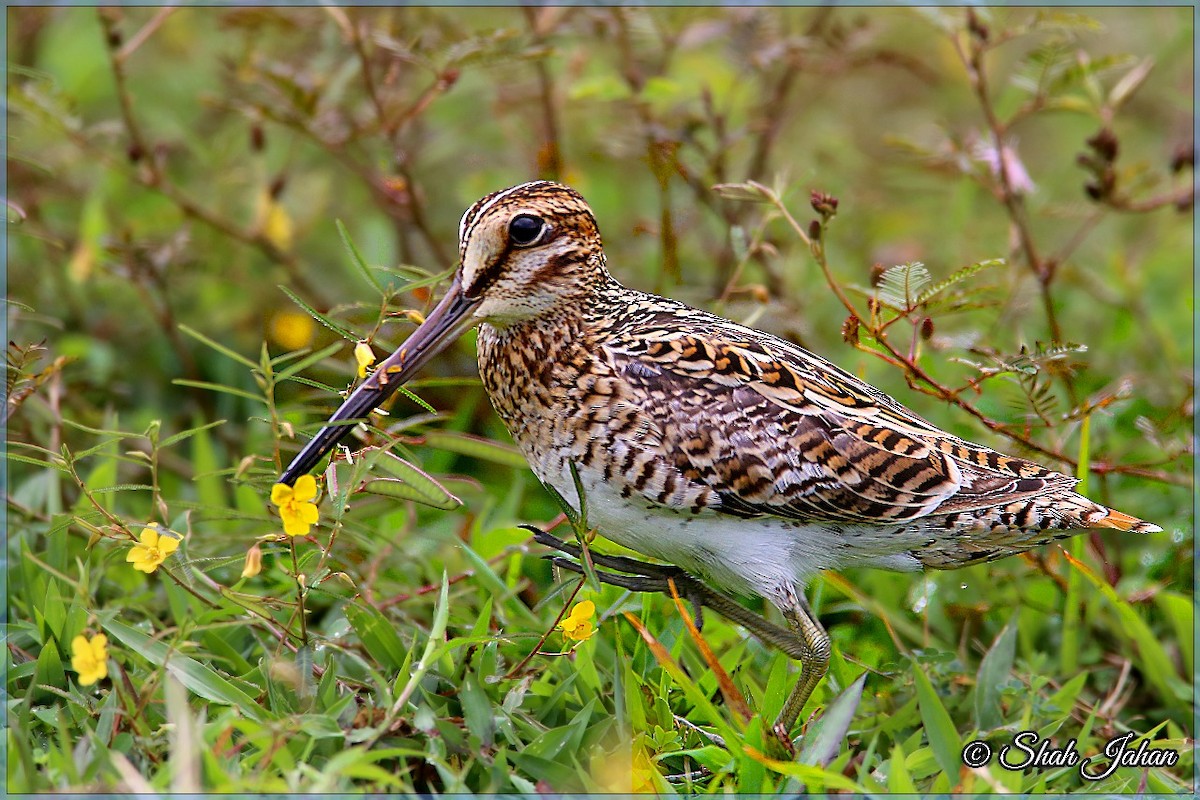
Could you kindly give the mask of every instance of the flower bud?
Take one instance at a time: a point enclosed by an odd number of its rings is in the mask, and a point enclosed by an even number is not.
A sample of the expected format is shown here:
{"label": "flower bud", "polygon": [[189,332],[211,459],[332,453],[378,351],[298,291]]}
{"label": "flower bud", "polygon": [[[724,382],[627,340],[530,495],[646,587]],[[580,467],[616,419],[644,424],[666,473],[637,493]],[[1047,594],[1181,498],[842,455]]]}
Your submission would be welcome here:
{"label": "flower bud", "polygon": [[1088,146],[1106,161],[1111,162],[1116,159],[1119,149],[1118,141],[1115,135],[1110,128],[1104,127],[1099,130],[1095,135],[1085,141]]}
{"label": "flower bud", "polygon": [[262,551],[260,545],[256,543],[247,551],[241,576],[244,578],[251,578],[256,576],[261,572],[262,566]]}
{"label": "flower bud", "polygon": [[871,266],[869,276],[871,287],[877,287],[880,283],[881,279],[888,269],[880,262],[876,262]]}
{"label": "flower bud", "polygon": [[855,315],[849,315],[843,323],[841,331],[843,340],[848,344],[855,345],[859,342],[860,319]]}
{"label": "flower bud", "polygon": [[810,199],[812,207],[818,214],[827,219],[836,214],[838,203],[837,197],[815,190],[811,192]]}

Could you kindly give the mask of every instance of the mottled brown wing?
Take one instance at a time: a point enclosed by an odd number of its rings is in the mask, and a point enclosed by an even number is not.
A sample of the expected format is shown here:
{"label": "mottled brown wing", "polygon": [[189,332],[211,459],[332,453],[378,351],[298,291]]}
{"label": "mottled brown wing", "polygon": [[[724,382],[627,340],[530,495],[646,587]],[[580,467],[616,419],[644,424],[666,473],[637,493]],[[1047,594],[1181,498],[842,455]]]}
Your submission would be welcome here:
{"label": "mottled brown wing", "polygon": [[767,514],[806,520],[885,523],[915,519],[937,511],[962,511],[994,504],[999,497],[1041,494],[1064,477],[1018,459],[1011,459],[942,432],[879,391],[799,347],[705,314],[689,320],[686,332],[673,325],[644,329],[607,349],[613,368],[629,382],[644,414],[662,427],[662,452],[685,479],[712,489],[720,497],[719,511],[747,516]]}

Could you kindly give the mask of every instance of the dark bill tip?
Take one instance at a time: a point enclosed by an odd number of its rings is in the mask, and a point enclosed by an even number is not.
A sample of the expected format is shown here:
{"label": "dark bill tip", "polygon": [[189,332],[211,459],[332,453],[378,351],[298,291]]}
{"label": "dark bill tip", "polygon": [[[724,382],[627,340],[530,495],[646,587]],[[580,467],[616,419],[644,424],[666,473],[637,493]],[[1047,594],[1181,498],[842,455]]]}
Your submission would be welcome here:
{"label": "dark bill tip", "polygon": [[353,392],[291,462],[278,481],[292,486],[299,477],[312,471],[324,456],[349,434],[357,421],[363,421],[421,368],[476,322],[471,315],[479,300],[464,297],[457,276],[444,297],[425,320],[399,348],[380,364],[376,370]]}

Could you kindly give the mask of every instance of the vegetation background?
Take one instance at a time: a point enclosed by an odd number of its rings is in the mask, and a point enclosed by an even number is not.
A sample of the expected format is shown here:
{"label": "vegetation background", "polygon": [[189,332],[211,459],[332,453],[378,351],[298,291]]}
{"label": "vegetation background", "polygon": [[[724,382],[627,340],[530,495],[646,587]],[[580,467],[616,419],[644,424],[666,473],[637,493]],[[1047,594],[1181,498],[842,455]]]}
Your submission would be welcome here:
{"label": "vegetation background", "polygon": [[[1192,353],[1192,8],[1066,10],[457,8],[23,8],[8,8],[7,754],[9,791],[739,791],[1191,792],[1193,769]],[[354,378],[353,340],[368,338],[379,355],[405,339],[455,260],[458,215],[482,193],[537,177],[568,181],[593,202],[616,276],[794,339],[867,378],[949,431],[1080,474],[1093,497],[1165,527],[1150,537],[1107,532],[984,566],[922,576],[862,570],[820,579],[810,592],[837,649],[829,675],[812,699],[796,762],[770,757],[757,718],[773,718],[795,665],[711,614],[696,637],[670,599],[558,582],[520,522],[548,526],[559,511],[508,443],[476,379],[471,336],[447,353],[391,408],[392,496],[373,494],[343,465],[311,535],[288,540],[268,499],[275,476]],[[1094,784],[1069,767],[1017,772],[961,766],[960,747],[979,738],[997,747],[1028,728],[1089,756],[1126,731],[1182,752],[1174,767],[1118,770]],[[150,521],[183,542],[152,574],[126,561]],[[577,644],[553,629],[575,593],[596,602],[598,634]],[[107,677],[82,687],[71,642],[105,634]],[[262,572],[242,577],[254,544]]]}

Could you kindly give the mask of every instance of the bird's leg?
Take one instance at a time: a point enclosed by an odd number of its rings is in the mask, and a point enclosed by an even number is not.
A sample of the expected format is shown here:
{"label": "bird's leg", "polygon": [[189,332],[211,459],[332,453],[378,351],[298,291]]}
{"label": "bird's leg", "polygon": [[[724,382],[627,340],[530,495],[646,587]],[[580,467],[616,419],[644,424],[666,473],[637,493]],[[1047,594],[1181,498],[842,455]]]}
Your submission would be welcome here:
{"label": "bird's leg", "polygon": [[[801,664],[801,674],[771,729],[789,753],[794,752],[790,734],[805,704],[826,673],[831,649],[830,640],[800,590],[789,594],[787,600],[779,605],[788,624],[787,628],[776,625],[746,608],[732,598],[707,586],[677,567],[647,563],[624,557],[591,553],[592,563],[619,573],[595,571],[600,582],[634,591],[670,594],[673,581],[678,593],[690,600],[697,611],[697,620],[701,607],[707,606],[731,621],[744,627],[766,644],[777,648]],[[538,542],[575,557],[581,554],[581,548],[530,526]],[[567,559],[552,556],[552,563],[561,568],[582,574],[582,566]]]}
{"label": "bird's leg", "polygon": [[790,733],[805,704],[826,673],[831,651],[830,639],[806,600],[802,591],[797,591],[791,602],[781,609],[793,633],[794,640],[799,643],[799,655],[795,656],[801,663],[801,675],[784,705],[774,727],[775,733],[783,740],[790,740]]}

